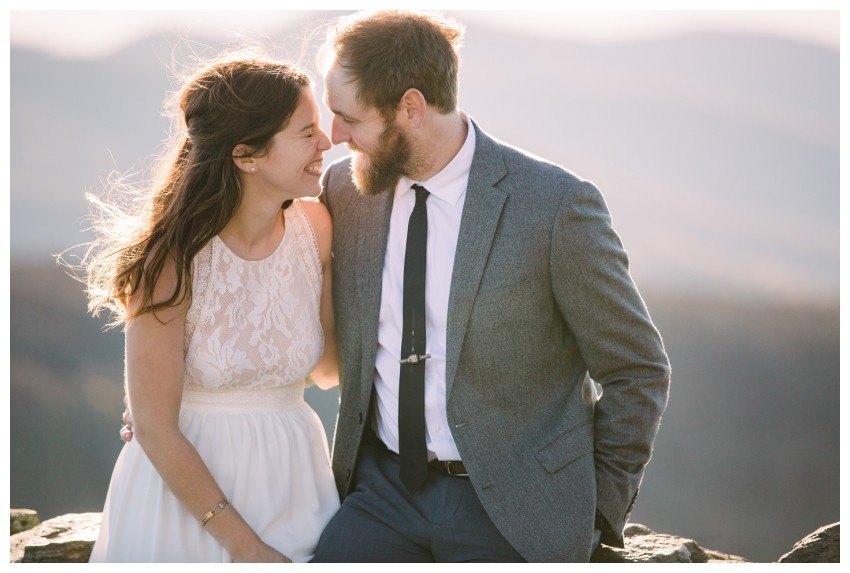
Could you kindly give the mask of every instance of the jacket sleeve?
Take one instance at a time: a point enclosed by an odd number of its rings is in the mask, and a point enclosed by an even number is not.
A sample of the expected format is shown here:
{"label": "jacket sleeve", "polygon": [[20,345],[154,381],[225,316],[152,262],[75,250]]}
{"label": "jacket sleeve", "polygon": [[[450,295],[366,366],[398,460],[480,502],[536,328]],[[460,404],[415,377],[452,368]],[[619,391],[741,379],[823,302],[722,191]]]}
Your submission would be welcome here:
{"label": "jacket sleeve", "polygon": [[562,200],[552,231],[551,267],[554,293],[559,309],[575,338],[591,378],[601,385],[602,393],[594,408],[594,447],[597,500],[597,528],[603,532],[602,543],[622,547],[622,533],[637,494],[667,400],[670,377],[670,367],[661,338],[629,273],[627,255],[616,232],[612,228],[610,215],[600,192],[590,182],[578,181],[570,185]]}

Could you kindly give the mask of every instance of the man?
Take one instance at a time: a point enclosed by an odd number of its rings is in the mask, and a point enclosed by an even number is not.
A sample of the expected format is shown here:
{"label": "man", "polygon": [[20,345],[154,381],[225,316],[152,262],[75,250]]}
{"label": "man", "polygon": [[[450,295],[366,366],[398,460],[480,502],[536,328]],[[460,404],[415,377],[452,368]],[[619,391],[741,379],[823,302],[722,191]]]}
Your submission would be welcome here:
{"label": "man", "polygon": [[[354,156],[330,166],[324,177],[324,199],[334,218],[334,303],[341,364],[341,401],[333,448],[333,468],[343,505],[320,539],[315,561],[588,561],[597,533],[605,544],[622,546],[622,531],[635,499],[667,399],[670,370],[662,341],[628,272],[628,262],[599,190],[566,170],[493,139],[457,107],[458,55],[462,26],[441,16],[401,12],[376,12],[344,18],[328,33],[325,99],[333,115],[332,143],[346,143]],[[424,259],[424,287],[415,282],[417,259]]]}

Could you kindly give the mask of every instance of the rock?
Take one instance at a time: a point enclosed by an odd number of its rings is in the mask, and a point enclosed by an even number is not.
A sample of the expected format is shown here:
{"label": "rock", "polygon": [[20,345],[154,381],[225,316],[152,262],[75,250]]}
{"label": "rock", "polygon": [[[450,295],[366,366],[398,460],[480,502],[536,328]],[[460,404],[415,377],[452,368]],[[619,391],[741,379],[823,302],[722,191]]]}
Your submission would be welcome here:
{"label": "rock", "polygon": [[701,548],[694,540],[655,532],[645,526],[638,524],[628,524],[624,531],[625,548],[620,549],[606,546],[600,546],[591,559],[591,563],[699,563],[722,562],[750,562],[744,558]]}
{"label": "rock", "polygon": [[28,509],[10,509],[10,535],[22,532],[31,529],[40,523],[40,519],[36,511]]}
{"label": "rock", "polygon": [[836,523],[822,527],[796,543],[791,551],[780,557],[779,563],[840,563],[840,521]]}
{"label": "rock", "polygon": [[[100,528],[101,512],[63,515],[43,522],[25,531],[11,535],[10,562],[87,562]],[[590,560],[594,563],[688,563],[749,562],[746,558],[726,554],[700,547],[694,540],[656,532],[641,524],[628,524],[624,532],[625,548],[621,549],[601,546]],[[839,522],[817,530],[796,544],[790,552],[780,558],[779,562],[798,563],[840,563]],[[11,510],[13,523],[18,512],[37,520],[36,512],[29,510]]]}
{"label": "rock", "polygon": [[85,513],[81,514],[69,514],[47,520],[29,530],[12,535],[10,541],[10,562],[21,562],[25,563],[38,562],[62,563],[87,562],[100,528],[101,513]]}

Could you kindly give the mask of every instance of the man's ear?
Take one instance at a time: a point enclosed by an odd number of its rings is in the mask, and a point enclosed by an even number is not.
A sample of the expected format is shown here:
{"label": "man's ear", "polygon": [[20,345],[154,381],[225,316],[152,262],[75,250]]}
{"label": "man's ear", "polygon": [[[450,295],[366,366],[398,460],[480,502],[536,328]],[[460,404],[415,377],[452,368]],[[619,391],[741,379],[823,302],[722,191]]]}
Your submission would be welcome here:
{"label": "man's ear", "polygon": [[232,155],[232,159],[237,168],[248,173],[255,173],[257,169],[256,163],[251,155],[252,151],[246,144],[238,144],[233,150]]}
{"label": "man's ear", "polygon": [[420,128],[424,122],[428,104],[423,94],[418,89],[410,88],[402,95],[399,105],[399,112],[401,119],[407,123],[411,128]]}

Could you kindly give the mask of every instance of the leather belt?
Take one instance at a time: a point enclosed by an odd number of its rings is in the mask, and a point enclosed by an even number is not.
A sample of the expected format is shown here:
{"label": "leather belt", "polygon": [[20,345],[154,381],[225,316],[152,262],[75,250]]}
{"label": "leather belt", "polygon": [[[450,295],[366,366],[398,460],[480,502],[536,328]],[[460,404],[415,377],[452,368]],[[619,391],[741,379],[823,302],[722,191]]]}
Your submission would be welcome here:
{"label": "leather belt", "polygon": [[[438,470],[447,475],[455,477],[468,477],[467,471],[463,462],[458,460],[441,461],[437,459],[429,461],[429,466]],[[398,458],[398,454],[389,449],[377,436],[373,430],[368,429],[364,434],[364,442],[370,444],[394,458]]]}
{"label": "leather belt", "polygon": [[445,461],[441,460],[433,460],[429,462],[430,466],[443,472],[451,476],[458,477],[468,477],[467,471],[463,462],[456,460]]}

